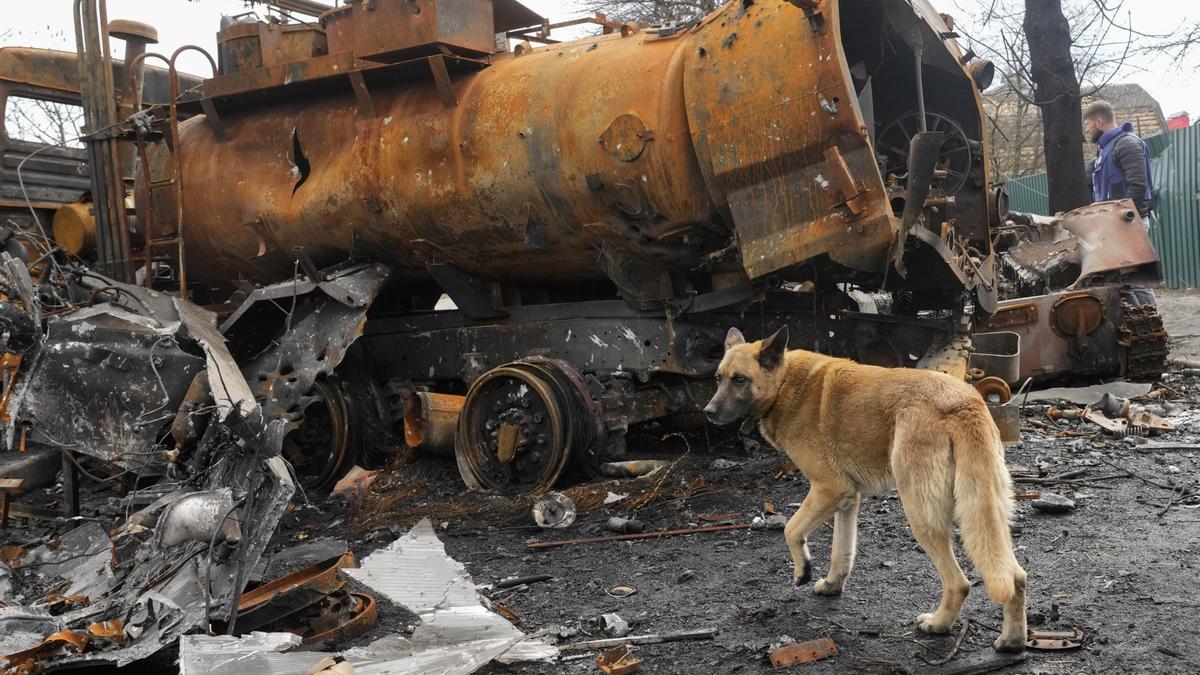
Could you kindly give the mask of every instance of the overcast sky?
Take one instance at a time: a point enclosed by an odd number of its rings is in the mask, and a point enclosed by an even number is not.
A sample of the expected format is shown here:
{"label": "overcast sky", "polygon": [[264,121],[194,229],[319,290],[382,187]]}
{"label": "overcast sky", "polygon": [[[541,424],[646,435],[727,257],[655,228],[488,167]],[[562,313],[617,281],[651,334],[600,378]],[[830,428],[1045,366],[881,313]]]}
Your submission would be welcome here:
{"label": "overcast sky", "polygon": [[[181,44],[197,44],[215,54],[215,35],[221,14],[238,14],[246,11],[242,0],[108,0],[108,18],[135,18],[152,24],[158,28],[161,43],[156,49],[167,54]],[[0,34],[9,31],[5,44],[74,50],[73,22],[71,16],[72,0],[4,1],[5,25],[0,24]],[[1158,100],[1167,115],[1180,110],[1191,110],[1194,117],[1200,114],[1200,88],[1195,81],[1195,67],[1200,61],[1199,56],[1187,64],[1176,64],[1166,57],[1137,59],[1129,62],[1113,82],[1139,82]],[[1132,23],[1139,31],[1155,34],[1169,33],[1182,25],[1200,19],[1200,3],[1195,0],[1133,0],[1126,3],[1132,10]],[[527,0],[526,5],[554,20],[576,17],[581,13],[573,10],[577,3],[570,0]],[[964,20],[966,15],[980,5],[979,0],[932,0],[935,6]],[[183,69],[198,75],[207,75],[208,66],[198,55],[182,58]]]}

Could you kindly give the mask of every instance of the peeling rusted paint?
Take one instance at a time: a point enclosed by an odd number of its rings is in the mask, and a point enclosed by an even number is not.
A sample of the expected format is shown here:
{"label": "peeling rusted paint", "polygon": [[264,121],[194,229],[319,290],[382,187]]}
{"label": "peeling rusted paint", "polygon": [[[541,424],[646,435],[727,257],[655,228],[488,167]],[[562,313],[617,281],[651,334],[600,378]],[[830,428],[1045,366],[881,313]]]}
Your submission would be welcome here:
{"label": "peeling rusted paint", "polygon": [[[456,51],[448,38],[441,43],[451,80],[439,87],[437,66],[419,49],[384,50],[379,32],[399,20],[376,10],[374,38],[328,40],[330,55],[230,74],[207,82],[200,95],[212,101],[228,138],[222,143],[202,117],[183,124],[181,144],[187,194],[222,197],[187,199],[188,249],[207,263],[189,272],[217,285],[239,275],[270,282],[293,271],[293,247],[302,247],[319,266],[364,253],[392,266],[400,277],[427,278],[426,265],[437,262],[495,281],[524,282],[602,280],[611,250],[663,269],[687,270],[737,240],[743,265],[751,279],[822,254],[852,269],[884,274],[898,228],[841,45],[840,2],[824,1],[806,9],[779,0],[749,4],[727,3],[697,26],[666,35],[628,31],[539,48],[520,56]],[[958,226],[986,247],[986,215]],[[356,14],[342,7],[325,17],[326,30]],[[394,45],[438,37],[400,31]],[[156,193],[160,214],[171,210]],[[972,88],[963,70],[962,89]]]}

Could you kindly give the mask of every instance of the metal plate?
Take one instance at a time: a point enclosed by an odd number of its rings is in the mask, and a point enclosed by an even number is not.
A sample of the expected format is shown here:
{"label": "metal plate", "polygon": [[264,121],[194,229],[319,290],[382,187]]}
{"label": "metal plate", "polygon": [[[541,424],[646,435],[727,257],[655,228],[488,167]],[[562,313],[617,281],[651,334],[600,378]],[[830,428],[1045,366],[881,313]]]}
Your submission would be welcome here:
{"label": "metal plate", "polygon": [[[705,178],[714,199],[727,205],[741,243],[742,263],[751,279],[824,253],[848,267],[869,271],[881,271],[896,235],[879,170],[862,131],[864,127],[840,52],[837,3],[829,3],[823,30],[816,31],[802,10],[791,3],[780,0],[751,4],[729,2],[702,26],[694,48],[686,57],[684,87],[688,119]],[[788,58],[765,46],[788,44]],[[848,168],[852,181],[838,179]],[[836,156],[825,153],[837,147]],[[710,104],[715,95],[721,104]]]}
{"label": "metal plate", "polygon": [[617,117],[601,136],[599,141],[611,155],[624,162],[631,162],[641,156],[646,146],[646,142],[652,138],[652,133],[638,116],[631,114],[624,114]]}
{"label": "metal plate", "polygon": [[1075,628],[1070,631],[1031,631],[1026,642],[1026,648],[1040,650],[1068,650],[1081,648],[1084,634],[1081,628]]}
{"label": "metal plate", "polygon": [[838,647],[831,639],[826,637],[786,646],[772,651],[769,656],[772,664],[775,669],[787,668],[794,665],[808,663],[829,658],[838,654]]}

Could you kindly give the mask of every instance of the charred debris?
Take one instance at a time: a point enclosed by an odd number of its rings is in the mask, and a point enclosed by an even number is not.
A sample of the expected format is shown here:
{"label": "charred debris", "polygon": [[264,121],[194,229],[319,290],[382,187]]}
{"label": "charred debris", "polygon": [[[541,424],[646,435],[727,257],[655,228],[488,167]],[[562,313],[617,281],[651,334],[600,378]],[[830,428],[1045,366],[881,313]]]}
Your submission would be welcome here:
{"label": "charred debris", "polygon": [[[8,516],[57,519],[55,535],[5,547],[7,565],[40,572],[0,616],[7,666],[20,672],[88,660],[127,665],[180,642],[188,663],[210,663],[243,649],[269,654],[295,646],[291,640],[233,637],[261,629],[293,632],[304,645],[364,634],[374,624],[375,598],[347,590],[341,551],[282,586],[247,589],[282,516],[295,499],[319,500],[354,467],[379,467],[397,445],[453,457],[466,488],[508,495],[537,494],[572,478],[621,474],[629,428],[670,418],[686,426],[708,397],[725,330],[736,325],[752,338],[788,324],[797,345],[880,365],[937,368],[977,381],[1002,418],[1014,386],[1069,376],[1155,378],[1166,368],[1166,336],[1147,285],[1157,277],[1157,259],[1138,214],[1126,203],[1098,204],[1051,220],[1007,212],[1003,190],[989,183],[979,90],[990,82],[991,65],[959,50],[948,21],[923,1],[729,2],[708,16],[673,26],[618,24],[596,15],[600,36],[559,43],[549,23],[513,0],[399,2],[265,2],[314,18],[310,23],[250,15],[224,20],[207,79],[178,73],[178,56],[147,51],[158,40],[153,28],[130,20],[104,24],[105,0],[75,0],[77,54],[0,48],[0,100],[48,99],[82,106],[86,150],[0,138],[5,164],[0,202],[0,328],[5,346],[0,424],[4,452],[62,472],[61,512],[15,502]],[[123,518],[101,524],[79,517],[80,481],[110,486]],[[363,663],[416,657],[449,644],[436,635],[355,655]],[[473,646],[480,664],[516,648],[525,635]],[[37,486],[34,470],[5,484],[6,494]],[[128,62],[112,61],[106,45],[124,39]]]}

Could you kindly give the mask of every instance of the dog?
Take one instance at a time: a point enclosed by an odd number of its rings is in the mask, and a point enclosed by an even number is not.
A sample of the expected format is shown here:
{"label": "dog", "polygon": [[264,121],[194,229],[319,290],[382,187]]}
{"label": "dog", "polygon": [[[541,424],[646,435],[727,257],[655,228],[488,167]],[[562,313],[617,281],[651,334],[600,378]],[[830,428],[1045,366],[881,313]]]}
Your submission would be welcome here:
{"label": "dog", "polygon": [[755,424],[767,442],[787,455],[810,482],[810,491],[783,531],[794,563],[794,582],[798,587],[810,581],[811,559],[806,537],[832,516],[834,521],[830,572],[813,585],[816,595],[840,596],[854,561],[860,497],[897,489],[913,535],[937,568],[944,590],[937,610],[917,617],[918,628],[927,633],[946,633],[957,618],[971,587],[952,551],[954,521],[959,521],[964,549],[983,579],[989,597],[1003,608],[1003,628],[993,647],[999,651],[1022,651],[1026,640],[1026,574],[1014,556],[1010,531],[1013,496],[999,433],[980,395],[968,384],[942,372],[870,366],[802,350],[787,351],[787,327],[767,339],[748,344],[739,329],[729,329],[717,375],[718,390],[703,411],[713,424],[724,425],[740,420]]}

